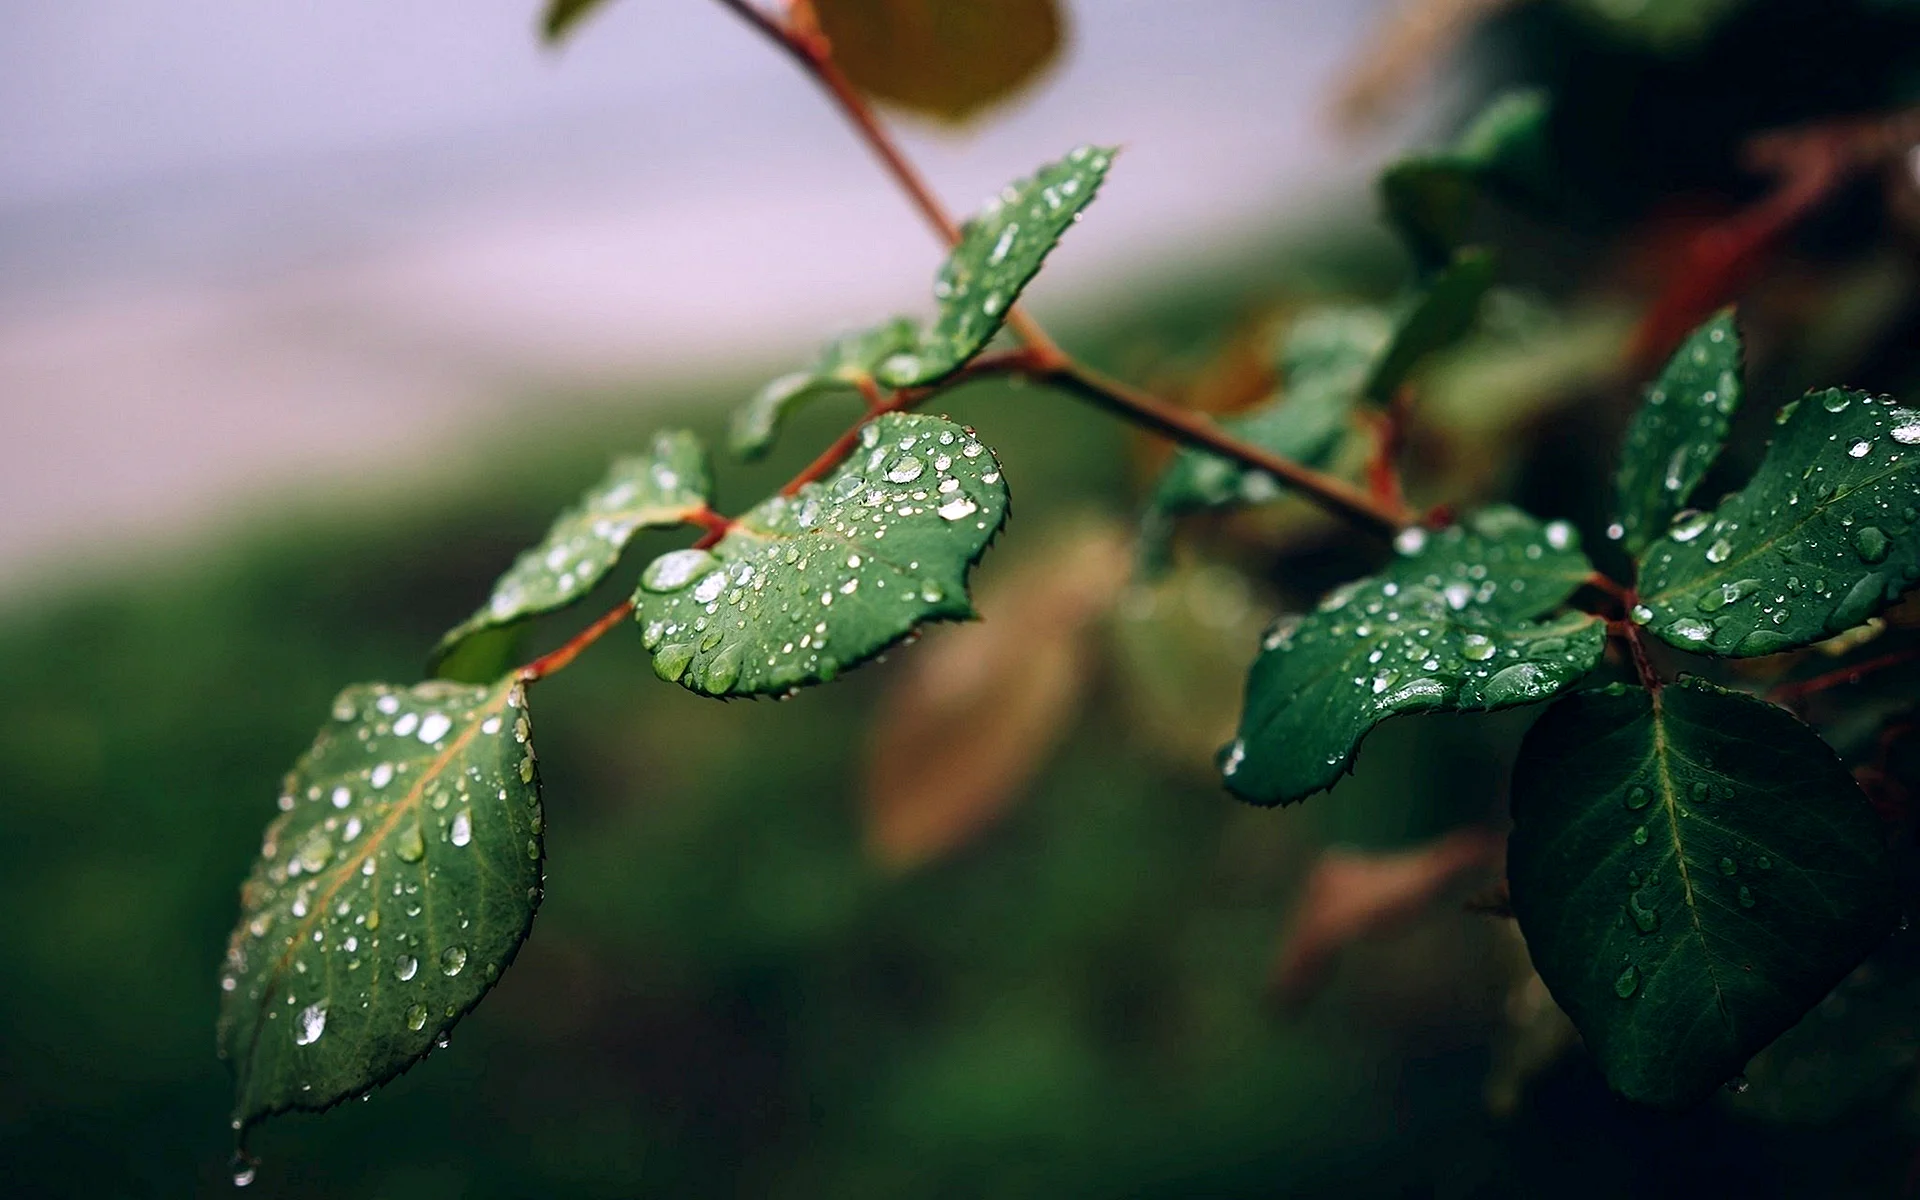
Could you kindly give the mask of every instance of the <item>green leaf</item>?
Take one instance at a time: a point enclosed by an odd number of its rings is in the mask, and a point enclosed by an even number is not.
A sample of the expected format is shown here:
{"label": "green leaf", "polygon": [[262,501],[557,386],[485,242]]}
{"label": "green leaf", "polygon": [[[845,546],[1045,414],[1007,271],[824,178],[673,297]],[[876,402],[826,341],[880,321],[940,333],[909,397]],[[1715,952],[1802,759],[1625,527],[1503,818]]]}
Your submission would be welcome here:
{"label": "green leaf", "polygon": [[480,689],[439,681],[403,688],[361,684],[339,694],[329,723],[283,782],[279,816],[268,827],[221,973],[220,1048],[236,1075],[235,1119],[241,1129],[277,1112],[323,1109],[392,1079],[419,1060],[491,987],[528,934],[542,887],[542,817],[522,686],[510,678]]}
{"label": "green leaf", "polygon": [[[1311,467],[1324,467],[1353,426],[1352,414],[1360,389],[1388,341],[1388,322],[1378,311],[1364,307],[1316,310],[1297,321],[1287,333],[1280,352],[1282,388],[1278,397],[1244,414],[1219,423],[1232,436]],[[1285,493],[1281,482],[1265,472],[1249,470],[1228,459],[1190,448],[1179,449],[1158,483],[1151,503],[1157,512],[1175,513],[1273,501]]]}
{"label": "green leaf", "polygon": [[1545,622],[1535,620],[1561,605],[1592,571],[1567,523],[1542,524],[1511,508],[1494,508],[1457,527],[1433,535],[1414,528],[1399,539],[1399,555],[1380,574],[1345,585],[1326,597],[1313,613],[1278,624],[1267,636],[1249,675],[1239,736],[1226,752],[1222,767],[1227,787],[1242,798],[1260,804],[1291,803],[1330,786],[1347,770],[1365,733],[1387,718],[1401,713],[1503,709],[1538,702],[1576,683],[1598,663],[1605,645],[1604,624],[1591,614],[1573,613]]}
{"label": "green leaf", "polygon": [[927,620],[971,618],[966,577],[1006,518],[1008,495],[999,463],[970,430],[941,418],[918,414],[886,414],[862,428],[858,447],[833,475],[792,495],[772,497],[741,517],[712,549],[686,549],[663,555],[647,567],[633,599],[657,675],[699,692],[722,696],[772,693],[827,680],[878,653]]}
{"label": "green leaf", "polygon": [[1742,344],[1731,309],[1722,311],[1690,335],[1654,382],[1628,432],[1615,483],[1620,534],[1629,553],[1637,555],[1666,531],[1674,516],[1683,508],[1723,448],[1734,412],[1742,399]]}
{"label": "green leaf", "polygon": [[488,603],[444,637],[435,652],[435,661],[446,662],[466,640],[481,632],[499,629],[566,606],[583,597],[612,570],[630,539],[642,529],[674,527],[705,508],[710,487],[709,468],[704,448],[696,436],[683,430],[659,433],[649,454],[617,460],[605,478],[558,518],[540,543],[522,554],[496,584]]}
{"label": "green leaf", "polygon": [[1538,972],[1576,1025],[1614,1090],[1637,1101],[1670,1108],[1702,1099],[1814,1006],[1891,931],[1898,913],[1883,832],[1863,793],[1821,739],[1782,709],[1691,679],[1655,692],[1621,686],[1567,697],[1547,712],[1528,735],[1515,770],[1509,868],[1513,907]]}
{"label": "green leaf", "polygon": [[1396,325],[1394,335],[1366,382],[1364,394],[1375,403],[1386,404],[1426,357],[1455,345],[1475,327],[1482,301],[1493,283],[1494,256],[1478,249],[1459,252],[1443,272],[1427,285]]}
{"label": "green leaf", "polygon": [[548,0],[541,24],[542,34],[549,43],[557,43],[571,34],[581,21],[607,4],[609,0]]}
{"label": "green leaf", "polygon": [[730,431],[730,446],[740,457],[758,459],[769,449],[785,416],[815,397],[837,391],[858,390],[874,382],[874,374],[880,363],[893,355],[915,351],[922,333],[918,323],[909,318],[896,318],[880,326],[837,338],[825,347],[811,367],[774,379],[734,414]]}
{"label": "green leaf", "polygon": [[917,350],[895,355],[883,362],[877,374],[881,383],[897,388],[929,385],[953,373],[984,349],[1005,320],[1005,316],[1059,240],[1095,196],[1111,164],[1114,147],[1081,146],[1061,160],[1041,168],[1033,177],[1010,184],[962,229],[962,239],[939,272],[934,289],[940,308],[935,322],[924,331]]}
{"label": "green leaf", "polygon": [[1406,240],[1417,261],[1429,267],[1446,263],[1465,239],[1482,195],[1487,193],[1521,201],[1543,192],[1547,174],[1549,101],[1543,92],[1527,90],[1504,93],[1491,102],[1450,147],[1405,158],[1385,170],[1380,181],[1381,196],[1388,217]]}
{"label": "green leaf", "polygon": [[813,0],[813,7],[839,67],[865,92],[904,109],[956,123],[1021,90],[1056,60],[1063,41],[1063,20],[1055,0]]}
{"label": "green leaf", "polygon": [[1920,540],[1914,526],[1920,510],[1920,412],[1863,393],[1832,389],[1809,395],[1780,412],[1780,429],[1753,479],[1710,514],[1685,513],[1641,557],[1637,620],[1680,649],[1737,657],[1772,654],[1821,640],[1866,621],[1920,578]]}

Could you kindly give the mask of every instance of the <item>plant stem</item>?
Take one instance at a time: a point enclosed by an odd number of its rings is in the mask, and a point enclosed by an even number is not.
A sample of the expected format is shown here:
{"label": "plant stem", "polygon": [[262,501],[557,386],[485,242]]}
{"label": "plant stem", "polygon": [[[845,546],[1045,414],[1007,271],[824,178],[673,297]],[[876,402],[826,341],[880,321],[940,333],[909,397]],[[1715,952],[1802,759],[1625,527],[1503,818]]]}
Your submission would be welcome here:
{"label": "plant stem", "polygon": [[[1054,384],[1149,429],[1277,477],[1324,508],[1369,527],[1390,533],[1417,522],[1417,515],[1398,502],[1374,497],[1345,482],[1231,437],[1209,419],[1112,380],[1076,362],[1017,304],[1007,313],[1006,324],[1026,346],[1028,373],[1035,380]],[[881,124],[869,105],[833,59],[828,41],[807,21],[780,19],[749,0],[718,0],[786,53],[823,87],[941,240],[950,247],[959,243],[960,229]],[[852,446],[850,430],[783,490],[787,495],[831,469]],[[902,392],[873,412],[896,411],[918,402],[926,396]]]}
{"label": "plant stem", "polygon": [[536,682],[567,667],[578,655],[611,629],[629,617],[634,611],[634,603],[628,599],[605,614],[562,646],[522,667],[516,673],[522,683]]}
{"label": "plant stem", "polygon": [[1767,699],[1778,704],[1792,704],[1805,697],[1840,686],[1853,684],[1874,673],[1920,659],[1920,648],[1910,647],[1832,671],[1798,682],[1779,685],[1767,693]]}

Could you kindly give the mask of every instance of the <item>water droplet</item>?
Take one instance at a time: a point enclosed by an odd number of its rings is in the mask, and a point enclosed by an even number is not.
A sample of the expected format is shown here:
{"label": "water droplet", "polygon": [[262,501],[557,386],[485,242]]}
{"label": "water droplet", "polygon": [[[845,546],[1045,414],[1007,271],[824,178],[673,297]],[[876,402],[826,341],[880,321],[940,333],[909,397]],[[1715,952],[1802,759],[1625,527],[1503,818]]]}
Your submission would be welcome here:
{"label": "water droplet", "polygon": [[650,592],[663,593],[677,591],[685,587],[697,576],[708,569],[717,560],[709,551],[698,549],[682,549],[663,554],[652,561],[641,575],[641,586]]}
{"label": "water droplet", "polygon": [[236,1151],[230,1160],[229,1167],[233,1187],[244,1188],[249,1186],[255,1181],[257,1173],[257,1163],[241,1151]]}
{"label": "water droplet", "polygon": [[1483,701],[1489,706],[1519,703],[1541,698],[1553,691],[1552,677],[1544,668],[1532,662],[1518,662],[1501,669],[1487,681],[1482,690]]}
{"label": "water droplet", "polygon": [[420,862],[425,854],[425,842],[419,825],[415,823],[407,826],[399,832],[395,853],[403,862],[412,863]]}
{"label": "water droplet", "polygon": [[1644,809],[1651,802],[1651,793],[1644,787],[1635,785],[1629,790],[1624,799],[1625,806],[1630,810],[1636,810]]}
{"label": "water droplet", "polygon": [[1692,642],[1708,642],[1712,637],[1714,628],[1704,622],[1691,618],[1682,618],[1675,621],[1668,627],[1668,631],[1676,637]]}
{"label": "water droplet", "polygon": [[1494,657],[1498,649],[1488,637],[1477,633],[1467,635],[1464,640],[1461,655],[1471,661],[1482,662]]}
{"label": "water droplet", "polygon": [[465,948],[459,945],[450,945],[440,955],[440,967],[443,974],[449,977],[457,976],[468,962],[468,954]]}
{"label": "water droplet", "polygon": [[470,810],[463,809],[455,815],[451,824],[450,833],[450,842],[457,847],[462,847],[468,845],[472,838],[472,828]]}
{"label": "water droplet", "polygon": [[1737,895],[1739,904],[1744,908],[1751,908],[1755,906],[1756,901],[1749,887],[1743,885],[1739,887]]}
{"label": "water droplet", "polygon": [[416,975],[418,968],[418,960],[414,957],[404,953],[397,956],[394,961],[394,972],[396,979],[402,982],[410,981]]}
{"label": "water droplet", "polygon": [[1897,442],[1904,445],[1913,445],[1920,444],[1920,412],[1902,408],[1895,408],[1890,414],[1896,425],[1890,430],[1890,436]]}
{"label": "water droplet", "polygon": [[1628,904],[1630,914],[1638,931],[1643,934],[1651,933],[1658,929],[1659,915],[1656,909],[1643,903],[1639,893],[1630,893]]}
{"label": "water droplet", "polygon": [[728,691],[739,678],[742,655],[739,642],[735,642],[724,647],[709,660],[705,668],[702,684],[707,692],[717,695]]}
{"label": "water droplet", "polygon": [[900,457],[887,469],[885,477],[888,481],[898,484],[908,483],[916,479],[924,472],[925,464],[922,460],[915,456],[908,454]]}
{"label": "water droplet", "polygon": [[1635,828],[1632,834],[1632,839],[1635,845],[1645,846],[1648,842],[1649,838],[1648,828],[1644,825],[1640,825]]}
{"label": "water droplet", "polygon": [[660,647],[655,653],[653,664],[656,675],[663,680],[670,682],[677,681],[685,672],[695,655],[696,647],[690,643],[669,643]]}
{"label": "water droplet", "polygon": [[1638,988],[1640,980],[1638,968],[1630,964],[1620,971],[1614,982],[1614,991],[1619,998],[1626,999],[1634,995]]}
{"label": "water droplet", "polygon": [[439,713],[430,713],[421,722],[418,734],[418,740],[429,745],[436,743],[450,730],[452,722],[446,715]]}
{"label": "water droplet", "polygon": [[1860,558],[1866,563],[1875,564],[1882,562],[1887,558],[1890,550],[1890,540],[1882,530],[1874,526],[1869,525],[1858,528],[1853,535],[1853,545]]}
{"label": "water droplet", "polygon": [[1850,397],[1845,391],[1834,389],[1828,391],[1823,397],[1822,406],[1828,413],[1839,413],[1845,410],[1850,405]]}
{"label": "water droplet", "polygon": [[936,511],[941,518],[948,521],[957,521],[978,511],[978,505],[966,495],[958,495],[938,507]]}
{"label": "water droplet", "polygon": [[1545,526],[1544,534],[1547,542],[1555,551],[1564,551],[1570,549],[1577,541],[1576,532],[1571,524],[1563,520],[1556,520]]}
{"label": "water droplet", "polygon": [[423,1028],[427,1017],[427,1011],[424,1005],[415,1002],[407,1008],[404,1015],[406,1027],[411,1031],[418,1031]]}
{"label": "water droplet", "polygon": [[1719,538],[1707,550],[1705,556],[1708,562],[1718,564],[1727,560],[1731,555],[1733,548],[1730,541],[1725,538]]}
{"label": "water droplet", "polygon": [[294,1029],[294,1040],[297,1045],[308,1045],[318,1040],[324,1032],[327,1014],[327,1010],[324,1004],[316,1002],[305,1007],[298,1013]]}
{"label": "water droplet", "polygon": [[1862,439],[1856,441],[1848,447],[1848,454],[1854,458],[1863,458],[1871,451],[1872,445],[1870,441]]}
{"label": "water droplet", "polygon": [[1691,542],[1709,527],[1712,521],[1711,514],[1695,509],[1685,509],[1675,515],[1668,531],[1668,536],[1675,541],[1683,543]]}
{"label": "water droplet", "polygon": [[1748,1091],[1751,1085],[1749,1079],[1744,1074],[1740,1074],[1727,1081],[1724,1088],[1729,1092],[1735,1094],[1743,1094]]}
{"label": "water droplet", "polygon": [[1426,547],[1428,540],[1428,532],[1420,526],[1409,526],[1398,533],[1394,540],[1394,547],[1400,554],[1411,556],[1419,553]]}

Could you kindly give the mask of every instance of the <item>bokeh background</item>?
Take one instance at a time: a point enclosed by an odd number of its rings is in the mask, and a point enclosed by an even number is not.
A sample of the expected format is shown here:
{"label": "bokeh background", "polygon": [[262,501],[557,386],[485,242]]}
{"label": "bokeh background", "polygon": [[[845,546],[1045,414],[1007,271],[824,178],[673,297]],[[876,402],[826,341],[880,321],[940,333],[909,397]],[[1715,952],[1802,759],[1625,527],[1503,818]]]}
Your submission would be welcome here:
{"label": "bokeh background", "polygon": [[[709,1],[616,2],[558,51],[539,45],[529,0],[340,0],[321,6],[0,1],[0,398],[8,455],[0,480],[0,979],[0,1183],[11,1195],[170,1196],[229,1191],[228,1077],[213,1053],[214,971],[279,778],[345,683],[418,678],[425,651],[615,450],[680,421],[717,435],[731,406],[833,333],[923,305],[939,249],[808,81]],[[1292,574],[1262,579],[1193,558],[1153,587],[1111,567],[1154,467],[1154,447],[1062,397],[984,385],[951,398],[1005,459],[1018,515],[980,575],[988,635],[950,651],[954,631],[786,704],[713,704],[656,681],[635,638],[612,638],[540,693],[550,881],[532,941],[450,1046],[365,1102],[268,1126],[253,1194],[296,1196],[1210,1196],[1845,1195],[1901,1177],[1910,1146],[1830,1105],[1783,1127],[1726,1107],[1662,1123],[1614,1105],[1567,1040],[1488,889],[1498,862],[1438,872],[1415,848],[1498,821],[1504,765],[1525,718],[1435,719],[1386,726],[1333,797],[1278,814],[1231,803],[1210,769],[1260,626],[1361,553],[1302,512],[1227,539],[1241,559],[1286,550]],[[1712,53],[1854,64],[1783,99],[1746,85],[1644,154],[1622,152],[1636,94],[1725,96],[1727,76],[1545,16],[1381,66],[1391,4],[1351,0],[1079,0],[1061,57],[1035,87],[963,129],[904,119],[902,140],[956,209],[1084,140],[1126,145],[1107,190],[1037,283],[1032,307],[1086,359],[1206,407],[1231,407],[1250,328],[1307,296],[1387,294],[1407,273],[1368,192],[1374,168],[1401,147],[1449,133],[1499,79],[1557,79],[1602,142],[1565,245],[1528,282],[1551,293],[1646,194],[1730,179],[1730,130],[1902,96],[1903,63],[1764,25]],[[1614,376],[1636,278],[1630,262],[1558,318],[1511,297],[1500,337],[1538,336],[1539,357],[1467,361],[1433,389],[1473,431],[1434,476],[1592,521],[1606,438],[1631,395]],[[935,853],[875,813],[927,677],[912,662],[1002,661],[1021,635],[1073,646],[1071,685],[1048,681],[1038,749],[1001,762],[991,738],[973,742],[1005,806]],[[825,403],[796,422],[766,465],[723,465],[720,508],[739,509],[790,476],[849,416]],[[1851,286],[1885,337],[1912,328],[1912,257],[1872,258]],[[1311,915],[1338,928],[1383,925],[1310,984],[1274,966]],[[1859,347],[1841,333],[1774,356],[1776,395]],[[1401,101],[1358,127],[1333,115],[1366,70],[1388,70]],[[1443,882],[1402,921],[1369,923],[1364,910],[1411,870]],[[1876,1060],[1901,1079],[1914,1058],[1908,1030]],[[1021,625],[1039,594],[1062,624]]]}

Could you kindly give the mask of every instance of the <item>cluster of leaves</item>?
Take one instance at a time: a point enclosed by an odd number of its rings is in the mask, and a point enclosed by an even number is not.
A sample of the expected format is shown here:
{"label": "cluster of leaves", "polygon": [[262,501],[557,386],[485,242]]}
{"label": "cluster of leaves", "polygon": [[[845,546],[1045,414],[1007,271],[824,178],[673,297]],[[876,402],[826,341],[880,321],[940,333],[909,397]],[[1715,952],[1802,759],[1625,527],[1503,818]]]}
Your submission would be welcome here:
{"label": "cluster of leaves", "polygon": [[[661,678],[714,697],[771,695],[830,680],[897,643],[926,622],[973,617],[966,576],[1007,519],[1009,491],[996,455],[969,429],[943,418],[880,405],[860,424],[841,461],[820,479],[804,478],[732,520],[710,511],[711,465],[696,436],[679,430],[659,434],[648,453],[622,459],[501,576],[487,602],[443,639],[434,656],[444,678],[406,687],[361,684],[340,694],[328,725],[286,779],[227,953],[219,1045],[237,1073],[236,1129],[288,1110],[325,1108],[388,1081],[432,1050],[491,987],[525,938],[541,897],[544,824],[526,693],[544,667],[504,668],[482,683],[460,683],[532,619],[573,605],[608,576],[638,532],[687,525],[711,531],[694,546],[659,555],[642,570],[628,610]],[[734,442],[743,455],[763,450],[782,414],[803,399],[839,388],[921,396],[980,356],[1059,238],[1098,192],[1113,151],[1085,146],[999,193],[972,222],[936,277],[937,316],[924,326],[904,318],[836,342],[802,381],[777,380],[743,408]]]}
{"label": "cluster of leaves", "polygon": [[[1266,632],[1250,667],[1238,732],[1218,760],[1225,789],[1257,805],[1292,804],[1337,782],[1372,729],[1393,716],[1547,705],[1514,765],[1510,900],[1537,970],[1618,1092],[1653,1105],[1680,1106],[1708,1094],[1805,1014],[1884,940],[1898,914],[1880,819],[1836,755],[1812,728],[1743,690],[1656,666],[1653,639],[1698,671],[1712,660],[1776,656],[1846,634],[1879,615],[1920,577],[1920,413],[1863,392],[1823,389],[1780,411],[1771,448],[1746,485],[1707,509],[1699,492],[1727,442],[1744,390],[1741,336],[1726,312],[1694,331],[1653,385],[1625,438],[1607,534],[1635,569],[1618,582],[1596,572],[1574,524],[1499,505],[1405,521],[1375,570]],[[641,530],[691,527],[700,539],[648,562],[624,607],[661,678],[708,697],[779,695],[833,679],[935,622],[973,617],[967,577],[1005,523],[1010,495],[997,455],[968,427],[913,409],[980,369],[1018,298],[1103,184],[1114,151],[1089,145],[1009,186],[970,221],[936,276],[932,320],[900,317],[832,341],[809,366],[768,383],[734,417],[730,448],[746,459],[766,453],[797,406],[835,397],[859,399],[865,417],[820,464],[736,518],[714,513],[708,453],[691,433],[663,432],[646,454],[622,459],[501,576],[490,598],[435,649],[435,681],[350,687],[282,788],[222,971],[221,1049],[237,1073],[236,1129],[292,1109],[322,1109],[387,1082],[441,1044],[514,958],[540,902],[545,849],[527,692],[555,663],[508,667],[519,632],[604,582]],[[1221,426],[1239,444],[1337,475],[1393,428],[1419,375],[1473,332],[1496,275],[1494,255],[1469,243],[1481,207],[1538,198],[1548,186],[1546,99],[1520,91],[1498,99],[1453,146],[1395,164],[1380,182],[1384,207],[1417,269],[1394,304],[1325,306],[1296,316],[1271,349],[1275,394]],[[1181,519],[1281,501],[1290,485],[1240,459],[1188,445],[1169,462],[1147,500],[1146,562],[1164,564]],[[886,48],[848,52],[862,87],[906,105],[959,116],[1031,75],[1058,43],[1057,18],[1045,4],[1016,9],[1039,30],[1003,74],[947,89],[890,74]],[[836,25],[852,7],[818,1],[804,8],[838,47],[886,22]],[[1642,5],[1705,26],[1724,5]],[[595,3],[561,0],[548,22],[557,37]],[[1070,689],[1075,659],[1053,672]],[[892,36],[933,37],[909,22]]]}

